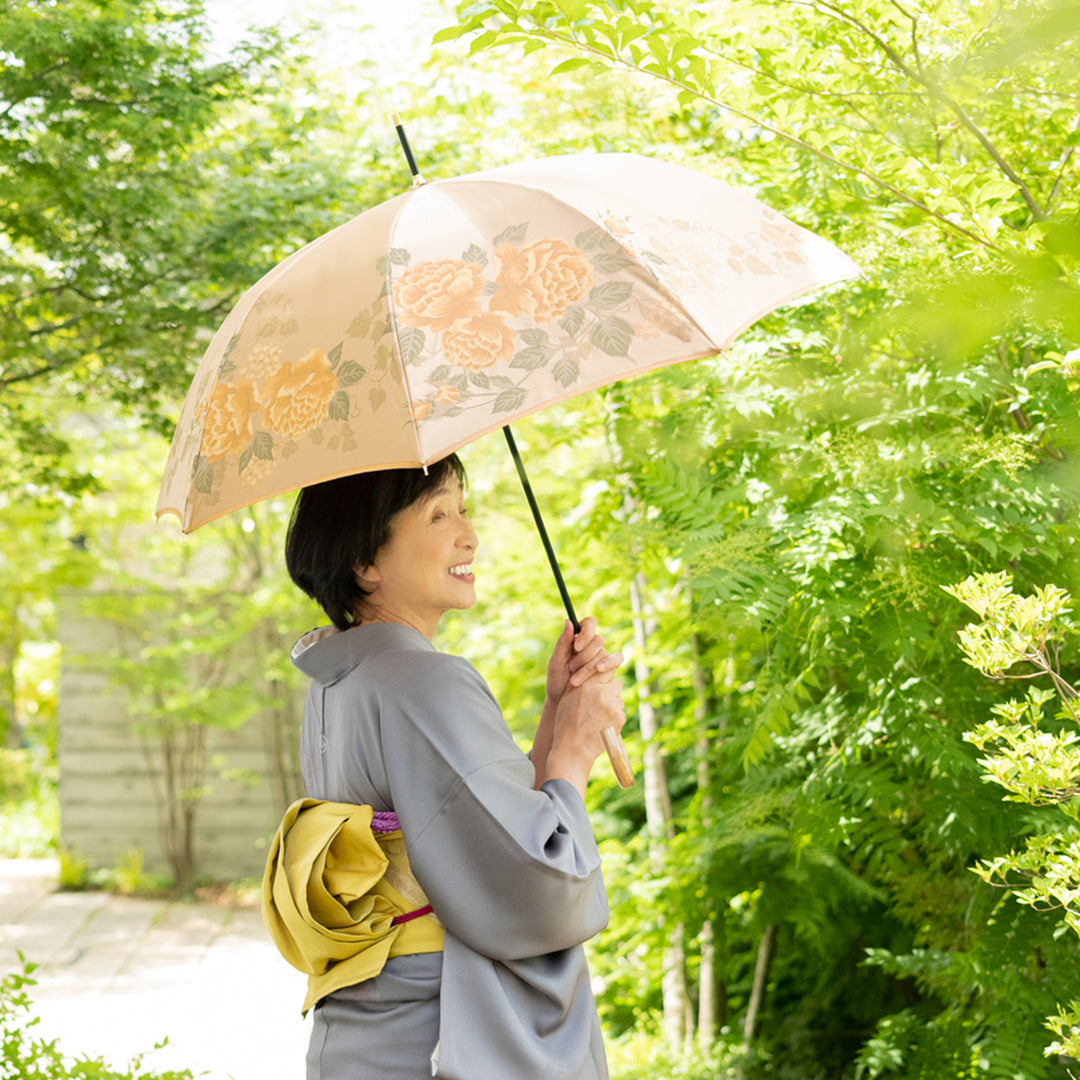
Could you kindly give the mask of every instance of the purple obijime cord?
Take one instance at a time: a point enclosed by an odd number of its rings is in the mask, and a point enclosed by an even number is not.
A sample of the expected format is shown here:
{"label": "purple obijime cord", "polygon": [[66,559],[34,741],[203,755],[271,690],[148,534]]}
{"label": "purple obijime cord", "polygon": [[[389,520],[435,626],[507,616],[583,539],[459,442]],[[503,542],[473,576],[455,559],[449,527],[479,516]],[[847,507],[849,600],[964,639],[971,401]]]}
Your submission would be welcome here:
{"label": "purple obijime cord", "polygon": [[[374,812],[371,826],[373,833],[384,834],[400,830],[399,818],[394,811],[388,812]],[[433,908],[430,904],[414,911],[396,916],[392,921],[391,925],[399,925],[433,912]]]}
{"label": "purple obijime cord", "polygon": [[387,812],[374,812],[371,827],[373,832],[383,834],[399,830],[400,826],[398,816],[392,810]]}

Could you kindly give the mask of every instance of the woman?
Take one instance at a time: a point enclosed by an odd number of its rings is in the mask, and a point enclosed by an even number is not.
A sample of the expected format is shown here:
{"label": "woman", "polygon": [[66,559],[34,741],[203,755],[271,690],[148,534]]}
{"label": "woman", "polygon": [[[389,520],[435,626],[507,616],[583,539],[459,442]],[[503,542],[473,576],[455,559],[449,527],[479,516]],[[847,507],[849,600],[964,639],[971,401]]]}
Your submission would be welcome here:
{"label": "woman", "polygon": [[582,944],[607,924],[607,909],[599,858],[583,801],[590,769],[603,750],[601,730],[625,723],[620,684],[612,676],[622,657],[608,653],[589,618],[576,638],[567,623],[549,662],[545,700],[531,754],[520,753],[486,684],[466,660],[438,652],[431,643],[443,613],[475,604],[473,561],[478,542],[464,505],[462,465],[453,455],[431,467],[355,475],[305,489],[296,503],[287,541],[287,565],[295,583],[320,603],[335,626],[306,635],[293,650],[293,660],[312,680],[304,712],[301,754],[303,779],[310,798],[395,812],[413,880],[430,903],[393,920],[441,923],[442,935],[413,954],[390,955],[376,975],[329,993],[317,1004],[308,1059],[308,1080],[418,1080],[433,1076],[454,1080],[598,1080],[608,1074]]}

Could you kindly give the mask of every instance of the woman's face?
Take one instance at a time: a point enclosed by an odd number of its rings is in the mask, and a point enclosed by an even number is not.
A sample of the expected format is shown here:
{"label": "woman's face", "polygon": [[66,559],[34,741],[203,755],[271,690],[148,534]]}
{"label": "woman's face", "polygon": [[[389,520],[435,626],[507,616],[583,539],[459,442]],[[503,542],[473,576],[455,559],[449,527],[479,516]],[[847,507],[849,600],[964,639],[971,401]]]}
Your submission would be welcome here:
{"label": "woman's face", "polygon": [[443,613],[452,609],[467,609],[476,602],[474,576],[470,567],[479,541],[467,515],[461,483],[452,472],[441,485],[398,513],[392,520],[390,538],[377,555],[374,564],[357,572],[361,583],[372,591],[364,606],[363,621],[393,621],[414,627],[432,640]]}

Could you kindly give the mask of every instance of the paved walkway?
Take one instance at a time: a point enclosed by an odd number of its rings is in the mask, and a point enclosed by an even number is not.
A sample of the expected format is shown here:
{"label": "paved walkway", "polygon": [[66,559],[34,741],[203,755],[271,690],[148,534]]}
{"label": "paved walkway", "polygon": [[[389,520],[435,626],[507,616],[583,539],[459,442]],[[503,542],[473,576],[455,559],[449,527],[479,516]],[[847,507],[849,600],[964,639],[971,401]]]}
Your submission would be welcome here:
{"label": "paved walkway", "polygon": [[[306,980],[280,957],[266,933],[257,910],[193,903],[125,898],[103,893],[57,893],[57,864],[48,860],[0,860],[0,976],[20,968],[17,951],[40,966],[30,993],[41,1022],[34,1032],[57,1040],[65,1055],[103,1057],[112,1065],[125,1068],[133,1055],[146,1054],[144,1066],[155,1071],[186,1068],[207,1080],[303,1080],[308,1024],[299,1017]],[[152,1048],[167,1036],[169,1044],[158,1051]]]}

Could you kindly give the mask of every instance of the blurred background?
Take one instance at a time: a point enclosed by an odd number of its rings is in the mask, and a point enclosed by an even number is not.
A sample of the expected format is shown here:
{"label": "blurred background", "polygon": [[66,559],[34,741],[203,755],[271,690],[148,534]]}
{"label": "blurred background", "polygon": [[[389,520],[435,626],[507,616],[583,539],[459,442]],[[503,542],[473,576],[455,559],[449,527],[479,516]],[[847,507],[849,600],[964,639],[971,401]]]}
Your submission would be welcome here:
{"label": "blurred background", "polygon": [[[579,613],[597,615],[611,646],[628,651],[629,748],[641,779],[623,792],[602,768],[589,793],[612,903],[612,926],[591,944],[591,963],[616,1078],[1063,1078],[1078,1070],[1080,847],[1074,691],[1080,657],[1069,610],[996,623],[998,636],[1034,634],[1014,669],[966,656],[957,635],[974,613],[943,587],[991,572],[1025,598],[1050,585],[1076,591],[1080,349],[1080,164],[1076,67],[1080,6],[1073,0],[817,0],[813,1],[542,0],[267,3],[187,0],[8,0],[0,18],[0,856],[57,859],[61,887],[173,897],[252,888],[281,810],[299,794],[295,747],[304,687],[287,649],[322,617],[282,572],[290,496],[231,514],[187,537],[153,512],[172,428],[202,348],[242,291],[302,244],[409,186],[389,112],[399,110],[428,180],[563,152],[632,151],[683,164],[739,186],[841,247],[863,268],[861,278],[794,302],[753,327],[727,355],[651,374],[570,402],[515,427]],[[448,618],[438,647],[467,655],[488,680],[525,746],[542,702],[544,664],[564,616],[499,434],[464,452],[480,542],[477,609]],[[1028,740],[1004,766],[969,736],[993,717]],[[1039,674],[1054,700],[1022,714],[1008,705],[1027,689],[1004,677]],[[1004,782],[1035,769],[1021,793]]]}

